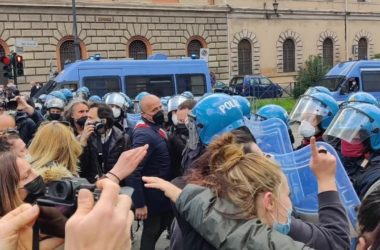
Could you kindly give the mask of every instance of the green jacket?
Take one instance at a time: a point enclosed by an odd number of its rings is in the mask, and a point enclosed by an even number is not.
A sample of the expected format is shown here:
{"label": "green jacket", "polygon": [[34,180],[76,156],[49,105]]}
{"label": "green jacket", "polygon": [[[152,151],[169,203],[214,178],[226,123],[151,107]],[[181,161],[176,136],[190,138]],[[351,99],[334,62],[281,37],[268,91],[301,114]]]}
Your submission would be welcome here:
{"label": "green jacket", "polygon": [[249,221],[233,219],[228,219],[228,217],[233,218],[239,209],[228,201],[216,197],[209,189],[189,183],[183,190],[176,202],[176,207],[180,215],[207,241],[216,248],[225,250],[248,249],[262,250],[271,249],[287,249],[291,250],[304,249],[311,249],[304,244],[293,240],[289,237],[272,230],[258,219],[255,219],[256,223],[252,223],[252,220]]}

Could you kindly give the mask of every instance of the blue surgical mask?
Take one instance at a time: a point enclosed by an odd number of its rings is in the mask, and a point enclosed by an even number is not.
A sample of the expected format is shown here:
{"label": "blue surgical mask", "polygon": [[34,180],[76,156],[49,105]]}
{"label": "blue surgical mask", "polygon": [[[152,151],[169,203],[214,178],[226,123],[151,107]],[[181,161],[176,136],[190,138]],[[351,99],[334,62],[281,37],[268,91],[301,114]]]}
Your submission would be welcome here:
{"label": "blue surgical mask", "polygon": [[279,223],[278,221],[274,220],[272,227],[275,230],[282,234],[287,235],[288,235],[289,231],[290,231],[291,219],[292,209],[290,209],[288,210],[288,214],[287,223],[285,224]]}

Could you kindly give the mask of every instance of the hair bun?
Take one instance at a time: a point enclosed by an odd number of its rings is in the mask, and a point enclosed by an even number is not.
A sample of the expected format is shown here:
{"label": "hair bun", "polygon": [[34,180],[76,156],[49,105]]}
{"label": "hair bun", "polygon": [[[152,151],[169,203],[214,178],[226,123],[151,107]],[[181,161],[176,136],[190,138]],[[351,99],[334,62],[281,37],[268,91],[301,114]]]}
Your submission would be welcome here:
{"label": "hair bun", "polygon": [[235,143],[233,142],[228,143],[230,144],[226,144],[215,151],[214,152],[211,156],[210,163],[211,169],[212,169],[216,172],[226,172],[231,170],[238,162],[242,160],[245,154],[244,153],[243,146]]}

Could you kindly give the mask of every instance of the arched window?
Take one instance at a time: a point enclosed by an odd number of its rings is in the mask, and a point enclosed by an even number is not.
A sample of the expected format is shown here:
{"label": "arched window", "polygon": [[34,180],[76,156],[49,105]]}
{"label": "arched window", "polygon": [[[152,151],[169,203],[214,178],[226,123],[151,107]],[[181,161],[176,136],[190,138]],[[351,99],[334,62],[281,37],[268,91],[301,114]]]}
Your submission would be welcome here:
{"label": "arched window", "polygon": [[145,43],[143,41],[139,40],[134,40],[136,41],[132,41],[129,45],[129,58],[133,58],[136,60],[142,60],[147,59],[148,54],[147,51],[147,47]]}
{"label": "arched window", "polygon": [[295,72],[295,45],[293,40],[291,39],[286,39],[283,44],[283,72]]}
{"label": "arched window", "polygon": [[188,57],[191,57],[192,55],[196,55],[198,59],[199,57],[200,59],[200,49],[203,48],[202,44],[199,40],[193,39],[195,40],[191,40],[188,44],[187,49],[188,54],[187,52]]}
{"label": "arched window", "polygon": [[7,55],[6,54],[4,47],[0,45],[0,57]]}
{"label": "arched window", "polygon": [[361,38],[358,43],[358,59],[360,60],[364,59],[368,59],[368,44],[366,39],[365,38]]}
{"label": "arched window", "polygon": [[333,57],[334,51],[333,46],[333,42],[331,38],[326,38],[323,42],[323,62],[324,66],[329,67],[329,68],[333,66],[334,62],[333,61]]}
{"label": "arched window", "polygon": [[252,74],[252,53],[251,44],[247,39],[243,39],[239,42],[238,47],[238,63],[239,75],[248,75]]}
{"label": "arched window", "polygon": [[[62,43],[59,49],[60,55],[61,70],[62,69],[63,69],[65,64],[68,63],[75,62],[76,59],[75,54],[75,50],[74,41],[72,40],[67,40]],[[79,45],[80,55],[80,59],[82,59],[82,53],[81,48]]]}

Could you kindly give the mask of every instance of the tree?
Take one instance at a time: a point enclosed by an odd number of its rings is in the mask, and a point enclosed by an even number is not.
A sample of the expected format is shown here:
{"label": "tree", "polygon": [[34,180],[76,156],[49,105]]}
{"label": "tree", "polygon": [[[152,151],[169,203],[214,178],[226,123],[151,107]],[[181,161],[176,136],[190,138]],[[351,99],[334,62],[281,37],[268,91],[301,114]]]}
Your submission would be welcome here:
{"label": "tree", "polygon": [[305,63],[305,66],[300,68],[300,69],[296,78],[296,82],[295,86],[293,90],[293,98],[297,98],[301,95],[311,86],[312,86],[318,81],[327,73],[328,69],[326,66],[323,66],[322,57],[318,56],[311,55]]}

